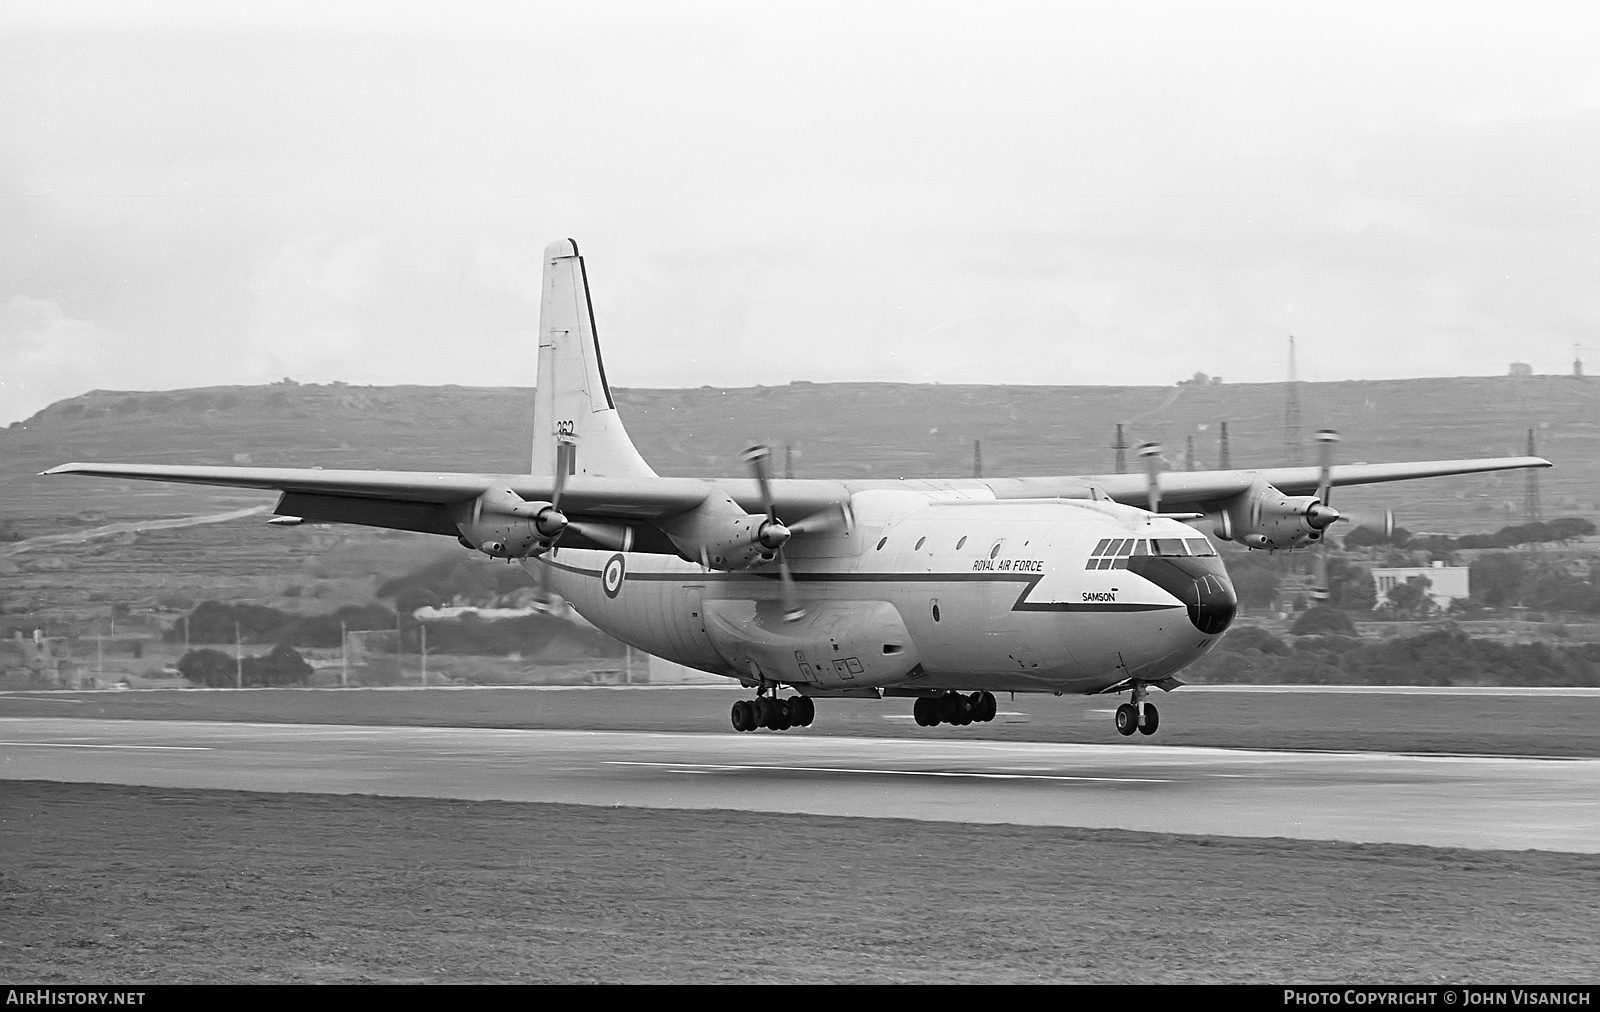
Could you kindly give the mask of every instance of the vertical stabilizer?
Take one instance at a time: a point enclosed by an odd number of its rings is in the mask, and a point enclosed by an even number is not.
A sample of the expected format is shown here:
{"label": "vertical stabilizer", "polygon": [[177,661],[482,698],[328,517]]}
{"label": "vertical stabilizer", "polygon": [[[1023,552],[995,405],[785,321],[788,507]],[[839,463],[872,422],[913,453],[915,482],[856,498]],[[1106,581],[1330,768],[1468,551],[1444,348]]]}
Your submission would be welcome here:
{"label": "vertical stabilizer", "polygon": [[555,473],[558,441],[569,441],[575,448],[569,459],[572,473],[613,477],[654,476],[654,472],[635,449],[616,411],[607,382],[595,327],[585,268],[574,241],[564,238],[545,247],[534,412],[533,475],[547,475]]}

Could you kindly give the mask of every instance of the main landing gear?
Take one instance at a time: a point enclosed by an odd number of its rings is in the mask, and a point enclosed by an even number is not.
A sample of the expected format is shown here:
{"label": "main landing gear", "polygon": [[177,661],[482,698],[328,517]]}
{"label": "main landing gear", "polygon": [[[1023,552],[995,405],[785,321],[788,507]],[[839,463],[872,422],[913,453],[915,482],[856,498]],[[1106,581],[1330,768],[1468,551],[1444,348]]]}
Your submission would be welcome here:
{"label": "main landing gear", "polygon": [[987,722],[993,720],[997,711],[997,702],[992,693],[986,691],[967,694],[952,692],[939,696],[918,697],[914,705],[914,719],[919,726],[931,727],[943,723],[962,726],[976,722]]}
{"label": "main landing gear", "polygon": [[731,714],[732,727],[739,732],[753,731],[763,727],[776,731],[786,730],[792,727],[804,727],[812,724],[815,714],[814,700],[804,695],[780,699],[773,695],[762,695],[753,700],[742,700],[733,704]]}
{"label": "main landing gear", "polygon": [[1124,736],[1130,736],[1137,731],[1146,735],[1153,735],[1159,727],[1159,715],[1155,705],[1144,700],[1148,693],[1148,686],[1144,683],[1135,681],[1132,685],[1132,701],[1118,706],[1115,712],[1114,720],[1117,731]]}

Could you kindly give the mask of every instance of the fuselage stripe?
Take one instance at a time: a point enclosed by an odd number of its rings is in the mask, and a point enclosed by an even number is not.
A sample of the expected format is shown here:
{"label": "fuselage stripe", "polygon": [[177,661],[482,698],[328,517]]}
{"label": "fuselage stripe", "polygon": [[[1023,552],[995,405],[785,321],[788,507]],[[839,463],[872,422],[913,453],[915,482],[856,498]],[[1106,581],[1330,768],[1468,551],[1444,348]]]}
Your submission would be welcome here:
{"label": "fuselage stripe", "polygon": [[[1024,584],[1011,611],[1125,613],[1180,609],[1186,606],[1180,602],[1165,604],[1095,602],[1035,602],[1026,600],[1044,575],[990,573],[836,573],[793,573],[797,582],[822,583],[882,583],[886,582],[917,583],[1011,582]],[[655,582],[715,582],[732,583],[756,581],[776,581],[781,578],[775,573],[735,573],[708,571],[697,574],[682,574],[628,571],[626,581]],[[601,571],[565,565],[551,560],[540,560],[542,564],[579,576],[601,579]]]}

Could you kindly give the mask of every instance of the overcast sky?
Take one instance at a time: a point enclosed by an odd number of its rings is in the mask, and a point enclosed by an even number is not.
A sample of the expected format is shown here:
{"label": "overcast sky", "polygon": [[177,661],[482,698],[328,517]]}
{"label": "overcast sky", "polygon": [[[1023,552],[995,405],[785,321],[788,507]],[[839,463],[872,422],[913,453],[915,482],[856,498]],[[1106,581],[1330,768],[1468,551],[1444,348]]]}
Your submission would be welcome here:
{"label": "overcast sky", "polygon": [[1170,384],[1199,370],[1237,382],[1281,380],[1293,332],[1303,380],[1504,373],[1512,360],[1566,373],[1579,342],[1600,368],[1600,258],[1595,187],[1600,169],[1600,17],[1583,4],[887,4],[342,4],[86,4],[11,2],[0,8],[0,425],[92,388],[149,389],[296,379],[302,382],[532,384],[540,250],[552,238],[573,236],[586,256],[610,380],[620,386],[750,385],[804,379],[1076,384]]}

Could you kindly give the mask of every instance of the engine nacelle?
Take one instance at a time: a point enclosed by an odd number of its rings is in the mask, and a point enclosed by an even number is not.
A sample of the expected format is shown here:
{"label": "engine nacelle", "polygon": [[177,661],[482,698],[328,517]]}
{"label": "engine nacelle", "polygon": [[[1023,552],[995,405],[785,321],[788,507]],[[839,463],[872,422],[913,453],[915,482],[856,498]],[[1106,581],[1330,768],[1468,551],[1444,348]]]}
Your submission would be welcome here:
{"label": "engine nacelle", "polygon": [[473,500],[451,506],[451,514],[461,535],[462,544],[497,558],[521,558],[548,547],[566,525],[566,521],[548,502],[524,500],[508,489],[491,488]]}
{"label": "engine nacelle", "polygon": [[1215,521],[1214,534],[1222,540],[1234,540],[1251,548],[1266,550],[1284,550],[1308,547],[1320,542],[1326,529],[1340,517],[1339,513],[1314,496],[1289,496],[1259,478],[1247,491],[1229,500],[1221,511],[1212,515]]}
{"label": "engine nacelle", "polygon": [[788,540],[789,532],[783,525],[770,522],[765,514],[749,514],[726,494],[713,493],[694,509],[674,517],[656,521],[656,525],[671,541],[685,559],[703,564],[709,568],[726,571],[740,570],[772,559],[776,551]]}

